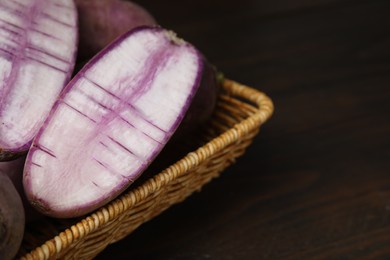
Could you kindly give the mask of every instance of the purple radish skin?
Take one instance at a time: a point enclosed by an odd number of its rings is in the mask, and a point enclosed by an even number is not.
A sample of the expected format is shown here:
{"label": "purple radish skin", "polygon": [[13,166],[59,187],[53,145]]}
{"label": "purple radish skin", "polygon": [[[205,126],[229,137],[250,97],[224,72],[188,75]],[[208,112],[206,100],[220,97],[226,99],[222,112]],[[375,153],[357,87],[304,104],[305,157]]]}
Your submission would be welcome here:
{"label": "purple radish skin", "polygon": [[44,216],[38,212],[31,206],[26,197],[24,193],[23,182],[23,172],[26,159],[25,155],[11,161],[0,162],[0,174],[7,175],[12,182],[20,197],[24,208],[25,218],[26,223],[37,220]]}
{"label": "purple radish skin", "polygon": [[81,216],[102,206],[116,197],[137,179],[161,151],[178,127],[200,86],[206,62],[201,54],[190,44],[176,37],[174,33],[158,27],[139,27],[122,36],[92,59],[72,80],[65,89],[51,111],[48,119],[35,138],[27,157],[23,181],[26,194],[31,204],[44,214],[60,218],[67,218]]}
{"label": "purple radish skin", "polygon": [[25,221],[25,217],[23,205],[20,197],[12,182],[8,176],[0,172],[0,259],[5,260],[15,259],[14,258],[18,251],[22,241],[24,233]]}
{"label": "purple radish skin", "polygon": [[79,34],[80,36],[78,57],[79,61],[87,60],[96,54],[119,36],[136,27],[147,25],[155,25],[156,22],[153,16],[145,9],[141,6],[131,1],[119,0],[75,0],[79,16]]}
{"label": "purple radish skin", "polygon": [[75,64],[77,41],[77,12],[73,0],[21,0],[17,1],[11,0],[1,0],[0,5],[0,144],[0,161],[9,160],[27,151],[33,138],[43,123],[60,92],[69,80]]}

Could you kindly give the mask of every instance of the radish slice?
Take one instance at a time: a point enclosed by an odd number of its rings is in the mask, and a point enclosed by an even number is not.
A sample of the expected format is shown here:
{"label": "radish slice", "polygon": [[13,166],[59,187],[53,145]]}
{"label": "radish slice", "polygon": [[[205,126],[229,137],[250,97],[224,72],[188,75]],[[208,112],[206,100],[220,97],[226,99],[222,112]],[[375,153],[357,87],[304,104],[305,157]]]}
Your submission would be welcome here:
{"label": "radish slice", "polygon": [[63,218],[74,217],[89,213],[116,197],[142,174],[169,140],[179,125],[199,88],[205,66],[205,61],[199,52],[191,45],[178,38],[170,31],[156,27],[140,27],[122,36],[92,59],[75,77],[67,86],[52,110],[45,125],[39,131],[28,154],[24,174],[24,188],[31,203],[44,214]]}
{"label": "radish slice", "polygon": [[27,151],[33,138],[43,123],[59,94],[68,81],[74,68],[77,42],[77,13],[73,0],[1,0],[0,5],[0,161],[9,159],[14,154]]}

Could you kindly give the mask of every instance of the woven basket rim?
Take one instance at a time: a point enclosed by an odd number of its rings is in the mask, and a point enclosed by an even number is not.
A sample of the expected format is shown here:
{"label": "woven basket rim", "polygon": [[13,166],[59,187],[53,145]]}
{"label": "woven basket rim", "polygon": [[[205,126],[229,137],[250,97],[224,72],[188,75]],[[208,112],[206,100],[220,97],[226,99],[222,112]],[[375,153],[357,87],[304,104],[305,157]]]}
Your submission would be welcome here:
{"label": "woven basket rim", "polygon": [[74,243],[111,221],[113,221],[122,214],[153,194],[166,185],[194,168],[205,160],[210,156],[236,141],[255,128],[259,127],[264,123],[272,116],[274,109],[272,100],[265,94],[258,90],[226,78],[223,82],[223,87],[229,95],[241,97],[255,104],[258,109],[251,115],[223,133],[207,142],[206,144],[189,153],[181,159],[164,170],[147,180],[141,185],[129,190],[101,208],[85,217],[80,221],[61,232],[53,238],[48,240],[25,255],[20,258],[23,259],[51,259],[60,254]]}

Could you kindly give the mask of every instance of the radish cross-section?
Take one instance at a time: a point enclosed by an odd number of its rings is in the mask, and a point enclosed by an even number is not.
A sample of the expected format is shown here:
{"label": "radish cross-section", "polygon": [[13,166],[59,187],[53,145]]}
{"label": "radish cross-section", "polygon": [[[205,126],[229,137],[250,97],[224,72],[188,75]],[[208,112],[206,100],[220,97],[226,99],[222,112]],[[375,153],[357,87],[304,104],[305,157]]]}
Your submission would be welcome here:
{"label": "radish cross-section", "polygon": [[13,154],[22,152],[27,150],[38,130],[43,123],[59,94],[68,81],[74,68],[77,40],[77,14],[73,0],[0,0],[0,161],[5,160]]}
{"label": "radish cross-section", "polygon": [[125,34],[100,53],[80,71],[65,89],[50,114],[46,123],[34,140],[27,159],[24,175],[24,185],[30,201],[43,213],[57,217],[73,217],[85,214],[97,208],[118,195],[140,176],[166,144],[179,125],[200,85],[204,66],[202,55],[191,45],[176,37],[172,32],[156,27],[142,27]]}

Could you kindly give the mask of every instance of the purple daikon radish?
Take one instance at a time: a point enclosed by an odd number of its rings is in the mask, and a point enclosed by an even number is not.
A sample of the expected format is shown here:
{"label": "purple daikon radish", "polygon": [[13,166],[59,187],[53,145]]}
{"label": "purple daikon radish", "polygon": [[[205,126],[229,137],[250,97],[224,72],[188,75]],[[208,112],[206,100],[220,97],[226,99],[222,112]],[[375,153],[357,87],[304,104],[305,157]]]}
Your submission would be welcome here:
{"label": "purple daikon radish", "polygon": [[0,175],[6,175],[12,181],[13,185],[17,191],[19,196],[22,201],[23,207],[24,207],[25,221],[28,222],[34,221],[43,217],[43,216],[32,207],[26,198],[23,187],[23,181],[22,183],[24,166],[26,158],[26,154],[20,157],[10,161],[0,162]]}
{"label": "purple daikon radish", "polygon": [[25,225],[25,216],[22,201],[16,189],[11,180],[7,175],[0,171],[0,259],[5,260],[9,260],[13,259],[17,253],[22,241],[24,233]]}
{"label": "purple daikon radish", "polygon": [[154,17],[143,7],[131,1],[121,0],[75,0],[78,12],[79,22],[79,32],[80,38],[78,55],[81,62],[92,57],[115,39],[124,33],[139,26],[152,25],[156,24]]}
{"label": "purple daikon radish", "polygon": [[[192,45],[177,37],[173,32],[157,27],[139,27],[123,35],[92,59],[72,80],[64,90],[51,112],[46,122],[37,135],[28,154],[23,179],[27,197],[33,206],[46,215],[62,218],[76,217],[91,212],[116,197],[137,179],[150,164],[164,147],[180,124],[199,89],[206,89],[200,84],[214,84],[209,86],[213,97],[215,91],[215,77],[208,77],[208,80],[202,80],[202,75],[208,75],[210,68],[204,58]],[[208,105],[214,106],[214,101]]]}
{"label": "purple daikon radish", "polygon": [[19,154],[27,152],[32,140],[43,123],[60,92],[69,80],[74,67],[77,42],[77,12],[73,0],[0,0],[0,161],[9,160]]}

